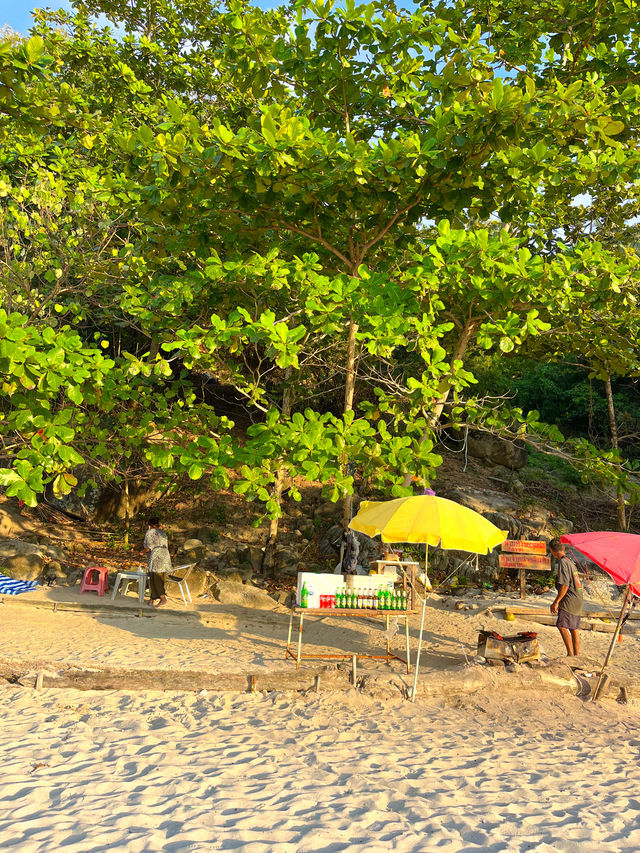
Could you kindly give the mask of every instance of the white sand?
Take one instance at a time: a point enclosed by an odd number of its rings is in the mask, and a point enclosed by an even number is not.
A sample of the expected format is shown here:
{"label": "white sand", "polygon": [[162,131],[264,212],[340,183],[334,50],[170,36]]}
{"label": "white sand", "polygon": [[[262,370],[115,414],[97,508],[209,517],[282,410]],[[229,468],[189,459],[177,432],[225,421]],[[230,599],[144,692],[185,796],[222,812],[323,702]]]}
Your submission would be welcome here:
{"label": "white sand", "polygon": [[272,851],[527,851],[615,851],[640,849],[640,771],[638,767],[638,714],[624,713],[625,723],[613,720],[608,709],[570,698],[539,704],[529,698],[476,696],[454,708],[443,704],[380,703],[353,693],[325,695],[306,699],[291,695],[223,695],[35,692],[6,686],[0,692],[4,712],[1,736],[3,777],[0,792],[0,848],[29,853],[37,851],[183,851],[235,850],[254,853]]}
{"label": "white sand", "polygon": [[[0,686],[1,724],[0,848],[28,853],[56,851],[213,851],[434,851],[615,851],[640,849],[639,712],[609,700],[596,704],[553,693],[479,692],[465,698],[409,703],[395,698],[383,703],[353,690],[304,697],[297,694],[205,694],[45,691]],[[44,611],[16,602],[0,604],[0,654],[5,658],[35,660],[59,668],[64,665],[155,667],[216,671],[285,668],[286,613],[207,605],[187,618],[162,614],[150,619]],[[483,614],[453,612],[436,605],[428,610],[424,675],[464,662],[460,641],[471,654],[481,625],[506,632],[534,628],[549,656],[560,656],[562,648],[556,629],[522,622],[511,625]],[[368,650],[381,643],[381,632],[367,623],[332,619],[310,624],[308,648]],[[635,674],[640,640],[627,636],[614,656],[614,675]],[[610,636],[583,632],[585,654],[601,661]],[[415,648],[418,624],[415,619],[411,631]]]}

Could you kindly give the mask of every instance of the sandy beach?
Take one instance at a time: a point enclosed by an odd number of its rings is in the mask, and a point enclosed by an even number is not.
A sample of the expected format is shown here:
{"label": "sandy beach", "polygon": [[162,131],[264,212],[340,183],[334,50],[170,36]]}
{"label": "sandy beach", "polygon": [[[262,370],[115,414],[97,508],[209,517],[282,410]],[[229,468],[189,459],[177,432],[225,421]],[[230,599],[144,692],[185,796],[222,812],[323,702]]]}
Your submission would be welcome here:
{"label": "sandy beach", "polygon": [[288,695],[225,695],[41,692],[1,688],[3,709],[0,847],[28,853],[62,848],[69,851],[170,851],[240,850],[255,853],[270,851],[458,851],[568,851],[636,850],[640,847],[637,713],[624,714],[624,722],[612,719],[609,709],[571,699],[536,702],[530,697],[480,695],[455,703],[380,703],[355,693],[307,698]]}
{"label": "sandy beach", "polygon": [[[5,683],[0,689],[3,711],[0,738],[3,774],[0,802],[0,849],[31,851],[208,851],[401,851],[611,851],[640,849],[638,708],[607,700],[595,704],[553,691],[484,690],[410,702],[395,697],[382,701],[352,688],[318,695],[277,692],[249,694],[202,692],[35,690]],[[218,672],[291,666],[283,661],[288,613],[274,604],[272,612],[205,604],[190,613],[163,613],[144,619],[126,612],[113,616],[43,610],[15,602],[0,604],[3,658],[36,660],[43,666],[187,668]],[[428,609],[424,679],[443,669],[464,668],[481,625],[504,630],[507,623],[488,614],[452,610],[436,599]],[[310,626],[309,646],[326,650],[344,642],[357,651],[381,643],[381,629],[362,621],[345,623],[329,617]],[[635,672],[639,640],[628,635],[616,652],[612,672],[619,677]],[[548,656],[561,655],[560,639],[553,627],[519,622],[508,630],[534,627]],[[583,632],[584,655],[601,660],[610,635]],[[417,617],[410,628],[415,650]]]}

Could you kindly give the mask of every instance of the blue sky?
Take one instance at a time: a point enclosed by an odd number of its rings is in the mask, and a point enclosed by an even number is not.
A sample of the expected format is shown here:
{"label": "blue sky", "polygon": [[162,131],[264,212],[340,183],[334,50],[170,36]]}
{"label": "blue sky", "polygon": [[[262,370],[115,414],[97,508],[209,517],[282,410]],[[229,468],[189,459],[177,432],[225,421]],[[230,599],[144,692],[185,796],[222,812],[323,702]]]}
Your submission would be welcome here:
{"label": "blue sky", "polygon": [[[31,10],[35,8],[48,8],[57,9],[64,8],[68,9],[71,5],[68,0],[25,0],[7,0],[7,2],[0,2],[0,26],[8,25],[15,30],[26,35],[31,25]],[[273,0],[257,0],[256,4],[262,8],[273,8],[279,4]]]}

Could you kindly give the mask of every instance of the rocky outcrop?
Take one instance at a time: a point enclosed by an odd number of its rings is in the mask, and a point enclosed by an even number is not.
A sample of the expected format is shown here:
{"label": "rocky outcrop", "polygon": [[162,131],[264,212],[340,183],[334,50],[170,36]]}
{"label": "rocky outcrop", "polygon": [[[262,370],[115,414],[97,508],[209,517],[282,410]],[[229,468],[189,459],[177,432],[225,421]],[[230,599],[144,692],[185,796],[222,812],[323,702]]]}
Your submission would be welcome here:
{"label": "rocky outcrop", "polygon": [[467,442],[468,451],[471,456],[486,462],[514,470],[524,467],[527,463],[527,452],[522,442],[506,440],[488,433],[469,431]]}

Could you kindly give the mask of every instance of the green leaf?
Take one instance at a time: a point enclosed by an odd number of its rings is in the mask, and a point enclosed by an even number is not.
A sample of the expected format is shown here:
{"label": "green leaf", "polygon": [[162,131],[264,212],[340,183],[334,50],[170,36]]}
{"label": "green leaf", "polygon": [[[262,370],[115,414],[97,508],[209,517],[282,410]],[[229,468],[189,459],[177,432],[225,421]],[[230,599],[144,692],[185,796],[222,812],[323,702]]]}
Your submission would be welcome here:
{"label": "green leaf", "polygon": [[277,146],[276,135],[277,129],[272,116],[269,112],[264,112],[261,118],[262,133],[268,145],[274,148]]}

